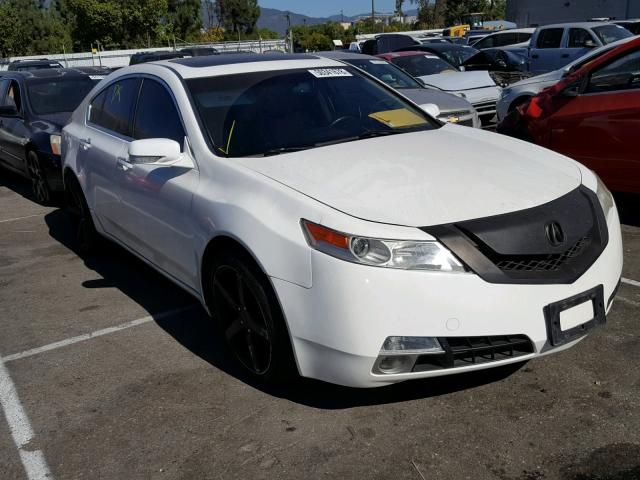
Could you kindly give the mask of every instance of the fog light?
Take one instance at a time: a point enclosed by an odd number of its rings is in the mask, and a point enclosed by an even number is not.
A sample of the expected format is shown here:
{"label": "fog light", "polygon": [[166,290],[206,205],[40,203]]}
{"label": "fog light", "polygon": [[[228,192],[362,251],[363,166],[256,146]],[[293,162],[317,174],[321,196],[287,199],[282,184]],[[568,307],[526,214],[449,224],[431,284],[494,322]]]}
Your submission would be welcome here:
{"label": "fog light", "polygon": [[403,373],[411,371],[415,363],[416,358],[411,355],[395,355],[382,357],[378,365],[379,371],[386,374],[390,374]]}
{"label": "fog light", "polygon": [[419,337],[397,336],[391,336],[386,338],[382,346],[380,353],[386,355],[391,353],[406,354],[419,354],[442,353],[444,352],[437,339],[433,337]]}

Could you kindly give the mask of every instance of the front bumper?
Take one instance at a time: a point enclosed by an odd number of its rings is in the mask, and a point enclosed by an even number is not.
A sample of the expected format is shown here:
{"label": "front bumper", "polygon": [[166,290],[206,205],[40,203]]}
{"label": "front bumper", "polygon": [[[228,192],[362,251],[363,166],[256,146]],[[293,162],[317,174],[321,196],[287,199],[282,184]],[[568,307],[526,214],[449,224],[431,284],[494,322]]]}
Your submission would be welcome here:
{"label": "front bumper", "polygon": [[[406,380],[466,372],[522,361],[568,348],[582,339],[577,339],[553,349],[544,348],[548,343],[544,307],[602,285],[606,302],[613,294],[622,272],[622,242],[617,212],[614,207],[607,218],[609,242],[600,256],[586,272],[572,284],[491,284],[472,274],[454,274],[396,270],[358,265],[342,261],[316,251],[312,253],[313,287],[308,289],[277,279],[272,280],[287,320],[300,375],[352,387],[375,387]],[[440,370],[394,374],[373,374],[375,363],[384,340],[389,336],[446,337],[475,337],[525,334],[533,343],[533,353],[501,361]]]}

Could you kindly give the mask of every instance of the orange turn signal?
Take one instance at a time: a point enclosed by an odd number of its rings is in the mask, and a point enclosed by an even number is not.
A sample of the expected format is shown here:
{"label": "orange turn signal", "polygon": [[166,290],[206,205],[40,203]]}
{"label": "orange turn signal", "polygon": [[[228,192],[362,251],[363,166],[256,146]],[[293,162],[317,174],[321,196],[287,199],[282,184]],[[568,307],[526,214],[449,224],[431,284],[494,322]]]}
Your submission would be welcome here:
{"label": "orange turn signal", "polygon": [[341,249],[348,249],[349,241],[349,237],[344,234],[320,225],[312,223],[306,220],[302,220],[302,223],[306,231],[310,241],[316,244],[322,242],[326,243]]}

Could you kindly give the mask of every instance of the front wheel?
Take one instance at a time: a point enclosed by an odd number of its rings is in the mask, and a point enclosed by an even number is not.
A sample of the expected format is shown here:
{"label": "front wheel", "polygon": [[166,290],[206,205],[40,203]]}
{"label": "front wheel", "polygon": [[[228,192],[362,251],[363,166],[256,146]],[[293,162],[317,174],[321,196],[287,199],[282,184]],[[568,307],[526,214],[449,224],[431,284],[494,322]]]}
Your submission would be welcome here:
{"label": "front wheel", "polygon": [[51,203],[53,195],[51,190],[48,185],[45,174],[41,166],[40,161],[35,151],[30,151],[27,153],[26,162],[27,168],[32,187],[32,192],[35,199],[40,205],[48,205]]}
{"label": "front wheel", "polygon": [[239,364],[254,377],[266,383],[281,384],[294,379],[297,373],[288,333],[281,310],[271,286],[264,274],[245,253],[221,253],[213,260],[210,283],[211,295],[211,309],[227,344]]}

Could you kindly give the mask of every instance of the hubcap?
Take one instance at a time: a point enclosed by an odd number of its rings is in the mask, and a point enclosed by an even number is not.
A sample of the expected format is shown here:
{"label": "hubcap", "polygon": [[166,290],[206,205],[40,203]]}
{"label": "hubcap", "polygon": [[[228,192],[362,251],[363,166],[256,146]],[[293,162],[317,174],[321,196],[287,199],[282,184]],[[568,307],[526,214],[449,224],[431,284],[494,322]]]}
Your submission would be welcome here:
{"label": "hubcap", "polygon": [[49,199],[49,194],[45,179],[37,160],[31,153],[28,158],[27,165],[32,184],[33,193],[37,201],[41,203],[47,202]]}
{"label": "hubcap", "polygon": [[256,374],[263,374],[269,369],[271,358],[272,344],[265,313],[262,308],[253,289],[249,287],[242,274],[232,266],[225,265],[218,268],[214,274],[213,285],[214,302],[216,310],[223,327],[224,334],[229,345],[236,356],[245,367]]}

